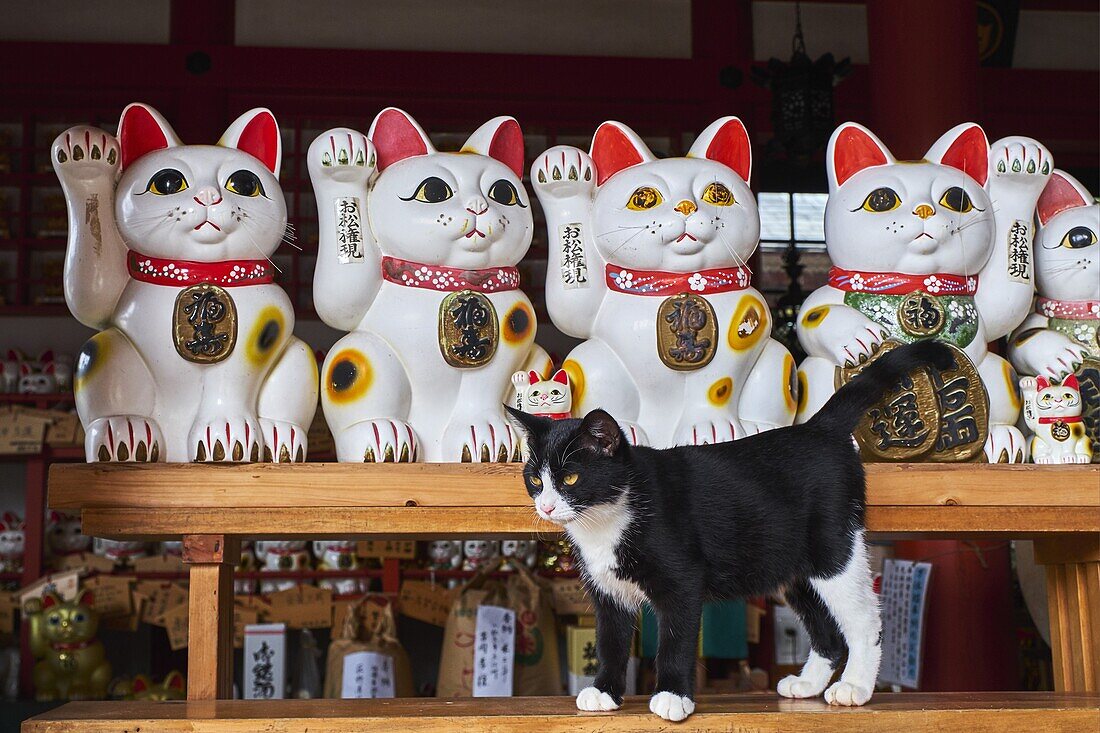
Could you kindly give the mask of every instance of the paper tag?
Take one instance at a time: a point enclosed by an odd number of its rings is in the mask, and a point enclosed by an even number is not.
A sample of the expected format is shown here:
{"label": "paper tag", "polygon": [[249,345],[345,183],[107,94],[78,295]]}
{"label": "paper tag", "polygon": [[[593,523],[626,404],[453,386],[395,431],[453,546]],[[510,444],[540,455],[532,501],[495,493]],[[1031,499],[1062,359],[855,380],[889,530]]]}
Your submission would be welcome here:
{"label": "paper tag", "polygon": [[593,607],[582,581],[578,579],[557,579],[552,582],[551,586],[554,608],[557,613],[562,615],[583,614],[593,613]]}
{"label": "paper tag", "polygon": [[561,250],[561,277],[564,289],[572,289],[587,288],[589,283],[581,223],[569,223],[558,226],[559,243]]}
{"label": "paper tag", "polygon": [[513,693],[513,684],[515,628],[515,613],[510,609],[482,604],[477,611],[473,682],[473,697],[510,697]]}
{"label": "paper tag", "polygon": [[147,624],[161,626],[165,626],[165,614],[170,610],[178,606],[186,607],[188,600],[188,592],[175,584],[168,585],[155,589],[142,610],[141,620]]}
{"label": "paper tag", "polygon": [[271,620],[285,623],[289,628],[326,628],[332,624],[332,591],[312,586],[301,585],[271,594],[269,597],[271,604],[270,616]]}
{"label": "paper tag", "polygon": [[82,560],[83,565],[89,571],[93,571],[103,573],[109,573],[113,571],[115,567],[115,562],[111,559],[100,556],[93,553],[82,553]]}
{"label": "paper tag", "polygon": [[135,558],[133,561],[134,570],[138,572],[183,572],[184,568],[181,556],[160,554],[147,557]]}
{"label": "paper tag", "polygon": [[882,660],[878,680],[886,684],[895,684],[913,688],[918,687],[922,653],[923,624],[929,578],[932,567],[930,563],[916,563],[902,560],[886,559],[883,566],[881,601],[882,612]]}
{"label": "paper tag", "polygon": [[245,630],[243,660],[244,690],[243,699],[281,699],[285,696],[286,628],[283,624],[246,625]]}
{"label": "paper tag", "polygon": [[338,259],[341,264],[360,263],[364,261],[362,221],[359,197],[339,197],[335,199],[336,233],[338,245]]}
{"label": "paper tag", "polygon": [[395,698],[394,664],[392,656],[368,651],[349,653],[343,658],[343,670],[341,692],[341,698]]}
{"label": "paper tag", "polygon": [[163,616],[163,622],[168,635],[171,650],[175,651],[188,646],[188,632],[189,612],[188,605],[175,606],[166,611]]}
{"label": "paper tag", "polygon": [[131,579],[126,577],[99,575],[85,581],[84,586],[93,593],[95,610],[103,617],[127,615],[133,610],[133,606],[130,588]]}
{"label": "paper tag", "polygon": [[80,426],[79,419],[75,412],[67,412],[59,410],[54,410],[49,412],[53,417],[53,422],[48,426],[45,437],[45,442],[52,447],[76,446],[76,441]]}
{"label": "paper tag", "polygon": [[442,627],[446,624],[454,598],[452,593],[441,584],[434,584],[423,581],[410,581],[403,582],[400,589],[398,605],[401,614],[431,624]]}
{"label": "paper tag", "polygon": [[47,427],[52,423],[52,419],[34,416],[34,411],[8,407],[0,410],[0,454],[32,454],[41,452]]}
{"label": "paper tag", "polygon": [[1008,230],[1008,276],[1011,281],[1022,283],[1031,283],[1031,246],[1030,227],[1027,221],[1015,220]]}
{"label": "paper tag", "polygon": [[27,601],[33,598],[42,598],[47,591],[55,593],[63,600],[68,601],[76,599],[79,586],[79,573],[75,570],[68,571],[47,575],[19,592],[19,602],[20,608],[24,607]]}
{"label": "paper tag", "polygon": [[412,540],[368,540],[357,542],[357,554],[363,558],[373,558],[384,559],[388,558],[407,559],[412,559],[416,557],[416,542]]}

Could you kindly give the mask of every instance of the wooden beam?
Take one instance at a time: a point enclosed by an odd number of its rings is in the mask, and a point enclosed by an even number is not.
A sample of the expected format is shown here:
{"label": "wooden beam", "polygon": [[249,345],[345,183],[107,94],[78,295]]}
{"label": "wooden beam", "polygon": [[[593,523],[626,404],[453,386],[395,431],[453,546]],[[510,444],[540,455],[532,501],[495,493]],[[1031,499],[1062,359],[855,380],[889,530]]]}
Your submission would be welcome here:
{"label": "wooden beam", "polygon": [[239,540],[221,535],[184,535],[183,540],[183,561],[189,565],[188,613],[188,654],[187,695],[189,700],[203,700],[226,699],[232,697],[233,666],[233,576],[234,564],[239,558]]}
{"label": "wooden beam", "polygon": [[1094,533],[1056,541],[1048,540],[1037,541],[1035,545],[1036,561],[1047,566],[1047,595],[1055,685],[1061,691],[1100,692],[1100,534]]}

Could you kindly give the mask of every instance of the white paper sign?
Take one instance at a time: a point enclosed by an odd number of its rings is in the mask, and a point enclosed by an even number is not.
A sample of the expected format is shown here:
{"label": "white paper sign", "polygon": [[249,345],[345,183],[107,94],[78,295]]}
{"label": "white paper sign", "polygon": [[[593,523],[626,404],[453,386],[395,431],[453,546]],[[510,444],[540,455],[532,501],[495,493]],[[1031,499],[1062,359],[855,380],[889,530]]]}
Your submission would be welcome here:
{"label": "white paper sign", "polygon": [[286,661],[286,625],[280,624],[253,624],[245,626],[243,659],[244,673],[244,699],[281,699],[285,697]]}
{"label": "white paper sign", "polygon": [[346,264],[364,261],[363,233],[361,209],[358,197],[337,197],[335,201],[336,229],[339,263]]}
{"label": "white paper sign", "polygon": [[585,288],[589,285],[585,251],[582,236],[582,223],[567,223],[559,226],[559,242],[561,249],[561,276],[564,289],[572,289]]}
{"label": "white paper sign", "polygon": [[882,660],[879,675],[879,681],[886,684],[894,684],[914,688],[918,686],[922,652],[923,625],[929,579],[932,566],[928,563],[918,563],[902,560],[885,559],[882,582],[882,619],[883,623]]}
{"label": "white paper sign", "polygon": [[395,698],[394,662],[391,656],[369,651],[362,651],[346,655],[343,660],[343,669],[341,698]]}
{"label": "white paper sign", "polygon": [[494,606],[482,605],[478,607],[475,635],[475,646],[473,688],[473,697],[496,697],[513,696],[514,647],[515,637],[515,616],[512,610]]}
{"label": "white paper sign", "polygon": [[775,660],[776,664],[791,665],[802,664],[807,660],[810,649],[810,638],[796,613],[788,606],[775,605],[774,610],[774,624]]}
{"label": "white paper sign", "polygon": [[1031,279],[1031,255],[1032,249],[1029,223],[1017,219],[1009,228],[1008,237],[1008,275],[1010,280],[1021,283],[1029,283]]}

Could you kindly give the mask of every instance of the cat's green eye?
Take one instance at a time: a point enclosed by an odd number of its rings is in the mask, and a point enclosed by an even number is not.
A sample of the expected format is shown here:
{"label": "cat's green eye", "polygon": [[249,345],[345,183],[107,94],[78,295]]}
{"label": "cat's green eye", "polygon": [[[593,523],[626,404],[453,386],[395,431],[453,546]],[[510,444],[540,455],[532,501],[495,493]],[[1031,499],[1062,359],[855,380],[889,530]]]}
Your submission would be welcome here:
{"label": "cat's green eye", "polygon": [[454,195],[453,191],[449,185],[439,177],[432,176],[425,179],[419,184],[413,196],[401,200],[414,200],[426,203],[440,203],[449,199]]}
{"label": "cat's green eye", "polygon": [[579,475],[576,473],[571,473],[564,476],[562,480],[565,485],[575,485],[579,479]]}
{"label": "cat's green eye", "polygon": [[519,203],[518,193],[514,185],[505,179],[501,179],[493,183],[488,192],[488,197],[494,201],[501,204],[511,206]]}
{"label": "cat's green eye", "polygon": [[638,211],[648,210],[663,203],[663,198],[658,190],[649,186],[640,186],[631,195],[627,204],[627,209]]}
{"label": "cat's green eye", "polygon": [[186,190],[188,186],[186,179],[180,171],[173,169],[163,169],[152,176],[148,183],[146,190],[157,195],[172,195]]}
{"label": "cat's green eye", "polygon": [[953,186],[946,190],[938,203],[951,211],[959,213],[970,213],[974,208],[972,201],[965,190],[957,186]]}
{"label": "cat's green eye", "polygon": [[865,199],[861,207],[863,210],[874,213],[881,213],[890,211],[898,208],[901,204],[901,200],[895,191],[887,187],[881,187],[872,191]]}
{"label": "cat's green eye", "polygon": [[701,198],[706,203],[718,206],[729,206],[736,203],[733,194],[724,184],[716,182],[711,182],[703,191]]}
{"label": "cat's green eye", "polygon": [[226,190],[239,195],[247,197],[254,197],[262,195],[266,196],[260,180],[256,174],[247,170],[238,170],[227,178],[225,186]]}
{"label": "cat's green eye", "polygon": [[542,485],[542,480],[537,476],[529,476],[529,481],[532,485],[537,487]]}
{"label": "cat's green eye", "polygon": [[1097,242],[1097,235],[1092,230],[1085,226],[1078,226],[1069,230],[1062,239],[1060,246],[1072,249],[1087,247]]}

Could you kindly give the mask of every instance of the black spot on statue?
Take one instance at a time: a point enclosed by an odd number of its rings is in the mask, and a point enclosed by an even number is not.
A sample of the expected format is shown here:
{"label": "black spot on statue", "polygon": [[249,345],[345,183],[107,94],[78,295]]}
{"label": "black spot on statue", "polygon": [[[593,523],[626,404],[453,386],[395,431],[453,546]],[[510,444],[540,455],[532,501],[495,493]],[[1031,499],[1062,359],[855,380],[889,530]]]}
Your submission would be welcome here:
{"label": "black spot on statue", "polygon": [[277,340],[280,334],[280,325],[274,320],[269,320],[264,325],[257,339],[257,345],[260,350],[266,351],[273,347]]}
{"label": "black spot on statue", "polygon": [[512,312],[509,318],[509,326],[514,334],[520,335],[526,333],[529,326],[530,319],[526,310],[522,308],[515,308]]}
{"label": "black spot on statue", "polygon": [[93,338],[84,343],[80,351],[76,362],[75,375],[78,377],[86,376],[94,364],[98,355],[98,345]]}
{"label": "black spot on statue", "polygon": [[345,391],[353,385],[358,377],[358,370],[354,363],[348,360],[341,360],[334,365],[331,374],[332,387],[334,391],[339,392]]}

